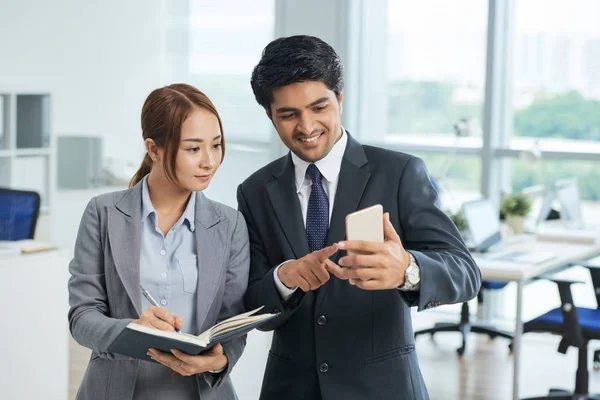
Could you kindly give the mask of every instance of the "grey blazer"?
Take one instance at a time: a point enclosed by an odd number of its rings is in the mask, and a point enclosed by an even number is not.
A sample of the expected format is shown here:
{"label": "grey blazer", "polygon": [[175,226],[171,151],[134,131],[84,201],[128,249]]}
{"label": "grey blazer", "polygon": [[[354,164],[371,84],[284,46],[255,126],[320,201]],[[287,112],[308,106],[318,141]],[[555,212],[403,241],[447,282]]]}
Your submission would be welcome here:
{"label": "grey blazer", "polygon": [[[139,365],[141,361],[108,352],[108,347],[130,321],[139,317],[143,311],[141,307],[139,260],[141,232],[142,187],[140,183],[130,189],[94,197],[88,204],[81,221],[75,247],[74,257],[69,266],[71,277],[68,284],[70,307],[68,317],[72,336],[80,344],[93,350],[90,360],[76,399],[132,399]],[[203,331],[221,320],[244,311],[243,298],[248,283],[249,251],[247,228],[243,216],[235,210],[207,198],[201,193],[196,192],[195,227],[198,258],[197,315],[198,330]],[[243,352],[246,337],[223,345],[229,361],[227,368],[218,375],[207,373],[197,375],[199,399],[235,399],[236,395],[229,374]]]}

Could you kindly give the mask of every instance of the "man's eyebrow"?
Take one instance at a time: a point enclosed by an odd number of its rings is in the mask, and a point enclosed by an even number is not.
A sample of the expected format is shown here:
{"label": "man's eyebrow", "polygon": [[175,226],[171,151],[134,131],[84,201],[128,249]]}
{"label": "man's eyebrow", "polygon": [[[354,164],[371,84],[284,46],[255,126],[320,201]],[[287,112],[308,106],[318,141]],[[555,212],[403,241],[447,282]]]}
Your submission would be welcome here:
{"label": "man's eyebrow", "polygon": [[[327,97],[322,97],[312,102],[308,105],[305,107],[308,108],[313,107],[318,104],[328,101],[330,99]],[[277,109],[276,110],[277,113],[290,112],[294,112],[299,110],[297,108],[289,107],[282,107]]]}
{"label": "man's eyebrow", "polygon": [[312,107],[318,104],[328,101],[330,99],[327,97],[323,97],[309,104],[307,107]]}

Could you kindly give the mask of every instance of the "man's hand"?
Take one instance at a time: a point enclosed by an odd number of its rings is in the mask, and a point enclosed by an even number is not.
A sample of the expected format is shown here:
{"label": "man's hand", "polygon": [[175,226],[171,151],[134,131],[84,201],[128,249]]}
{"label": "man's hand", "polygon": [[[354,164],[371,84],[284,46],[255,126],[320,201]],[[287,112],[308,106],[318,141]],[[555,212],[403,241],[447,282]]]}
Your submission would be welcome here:
{"label": "man's hand", "polygon": [[362,289],[369,290],[395,289],[403,285],[405,278],[405,272],[409,265],[410,261],[408,253],[404,248],[399,237],[389,219],[389,213],[384,213],[384,231],[386,239],[383,243],[379,243],[364,241],[343,241],[338,243],[340,249],[354,253],[343,257],[339,261],[340,265],[347,268],[341,268],[333,263],[327,265],[327,270],[339,278],[347,280],[352,284]]}
{"label": "man's hand", "polygon": [[328,259],[338,251],[338,244],[333,245],[311,253],[297,260],[289,261],[284,264],[277,270],[277,274],[280,280],[286,287],[291,288],[298,287],[305,292],[315,290],[327,282],[331,278],[326,267],[330,265],[339,268],[336,264]]}
{"label": "man's hand", "polygon": [[149,349],[148,354],[153,359],[183,376],[188,376],[209,371],[217,371],[225,368],[228,364],[228,360],[220,343],[216,345],[208,351],[200,355],[192,356],[178,350],[173,349],[171,354],[159,351],[155,349]]}
{"label": "man's hand", "polygon": [[169,331],[173,332],[176,328],[181,330],[183,322],[183,317],[173,315],[165,308],[154,306],[150,306],[140,317],[140,319],[133,320],[132,322],[165,331]]}

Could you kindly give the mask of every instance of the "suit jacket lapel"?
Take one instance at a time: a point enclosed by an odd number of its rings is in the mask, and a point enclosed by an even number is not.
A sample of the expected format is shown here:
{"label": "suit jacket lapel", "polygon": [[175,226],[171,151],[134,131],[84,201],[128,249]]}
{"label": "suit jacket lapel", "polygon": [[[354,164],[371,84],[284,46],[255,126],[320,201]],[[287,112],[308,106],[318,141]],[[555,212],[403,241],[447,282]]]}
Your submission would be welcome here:
{"label": "suit jacket lapel", "polygon": [[[348,143],[343,157],[333,209],[327,241],[328,246],[345,238],[345,219],[348,214],[357,210],[361,199],[370,177],[370,173],[361,167],[368,162],[361,145],[348,134]],[[335,260],[339,259],[339,255],[336,255]]]}
{"label": "suit jacket lapel", "polygon": [[114,208],[112,206],[108,211],[108,223],[107,230],[114,263],[118,274],[139,316],[142,312],[141,307],[141,293],[139,288],[140,276],[139,268],[140,260],[141,232],[142,183],[140,182],[130,190],[126,191],[125,195],[118,201]]}
{"label": "suit jacket lapel", "polygon": [[309,253],[309,249],[299,200],[296,191],[294,171],[294,166],[289,154],[283,161],[281,169],[274,172],[276,179],[267,184],[267,190],[270,202],[285,236],[293,251],[296,259],[300,258]]}
{"label": "suit jacket lapel", "polygon": [[197,326],[200,333],[212,325],[205,319],[210,308],[215,299],[220,280],[226,269],[228,243],[227,226],[206,197],[200,192],[196,192],[195,229],[194,233],[196,242],[198,275],[196,316]]}
{"label": "suit jacket lapel", "polygon": [[[371,174],[363,167],[368,161],[361,144],[356,141],[348,134],[348,141],[342,161],[338,183],[327,240],[327,246],[339,241],[345,239],[345,219],[348,214],[357,210]],[[317,294],[316,307],[318,308],[328,292],[327,290],[319,290]],[[334,263],[338,261],[342,254],[339,251],[333,258]],[[323,286],[330,285],[331,280]]]}
{"label": "suit jacket lapel", "polygon": [[[327,247],[345,238],[345,219],[348,214],[357,210],[365,188],[371,174],[360,169],[355,165],[344,160],[341,168],[331,221],[327,239]],[[340,256],[336,255],[336,261]]]}

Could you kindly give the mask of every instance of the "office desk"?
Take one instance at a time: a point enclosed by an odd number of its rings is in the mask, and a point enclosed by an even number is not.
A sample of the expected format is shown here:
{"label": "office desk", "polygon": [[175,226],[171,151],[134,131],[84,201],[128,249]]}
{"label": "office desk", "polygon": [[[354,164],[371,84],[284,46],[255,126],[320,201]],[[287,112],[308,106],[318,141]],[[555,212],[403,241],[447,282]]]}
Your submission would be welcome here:
{"label": "office desk", "polygon": [[68,337],[69,333],[67,317],[68,307],[68,293],[67,289],[69,256],[65,250],[55,250],[28,255],[3,256],[0,260],[0,302],[2,309],[2,326],[0,336],[0,398],[9,399],[43,399],[64,400],[68,399]]}
{"label": "office desk", "polygon": [[507,248],[516,250],[537,251],[546,251],[556,254],[555,258],[539,264],[521,264],[508,261],[486,259],[482,254],[473,253],[474,258],[480,268],[483,280],[489,281],[516,282],[517,286],[516,319],[513,346],[513,361],[514,365],[513,376],[513,400],[518,400],[520,364],[521,340],[523,324],[522,317],[522,307],[523,287],[526,282],[542,274],[556,270],[574,262],[600,255],[600,243],[588,244],[542,241],[537,241],[534,235],[518,235],[507,240]]}

